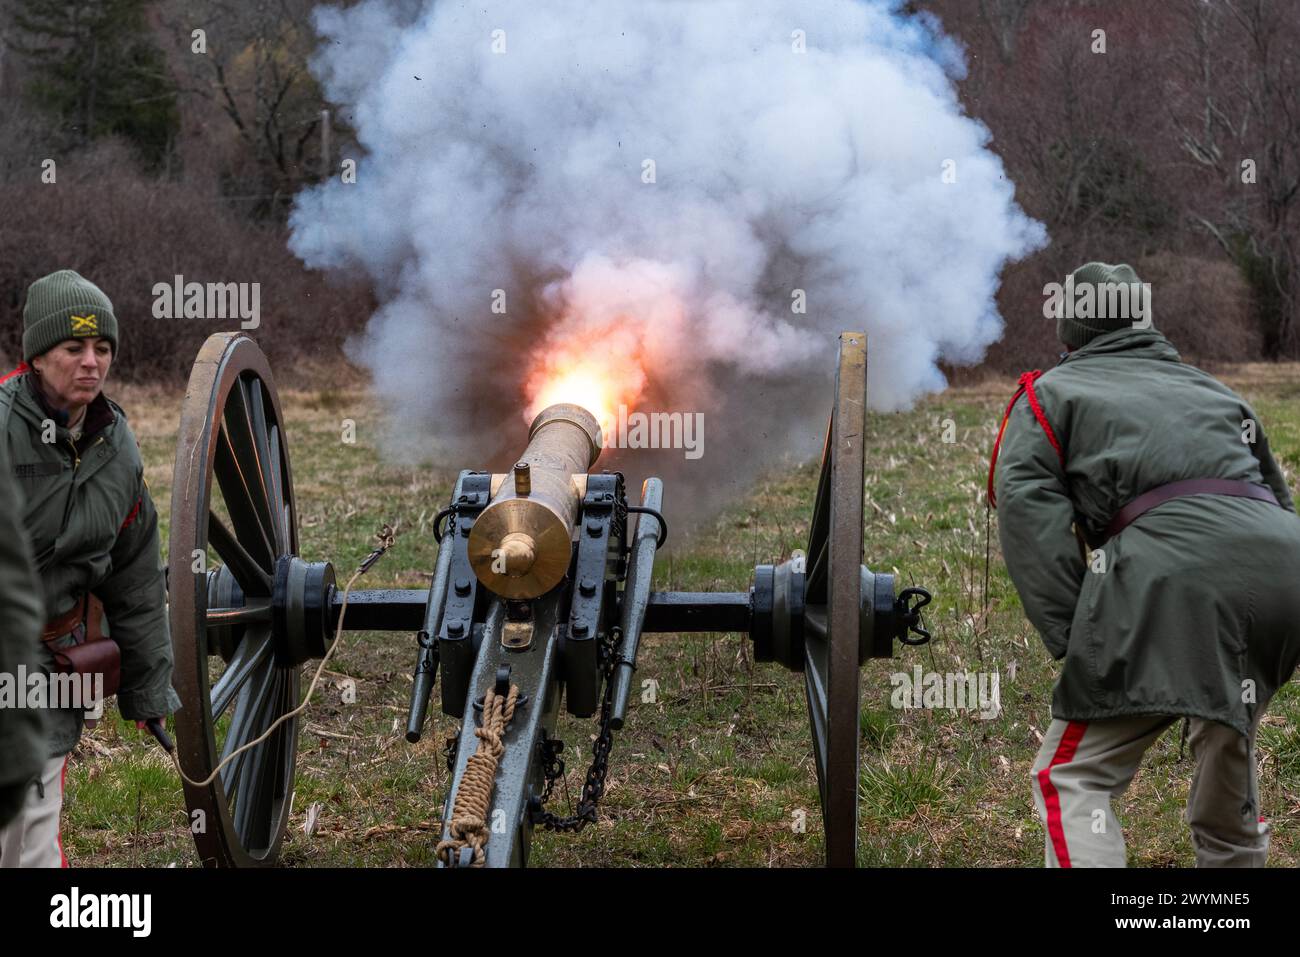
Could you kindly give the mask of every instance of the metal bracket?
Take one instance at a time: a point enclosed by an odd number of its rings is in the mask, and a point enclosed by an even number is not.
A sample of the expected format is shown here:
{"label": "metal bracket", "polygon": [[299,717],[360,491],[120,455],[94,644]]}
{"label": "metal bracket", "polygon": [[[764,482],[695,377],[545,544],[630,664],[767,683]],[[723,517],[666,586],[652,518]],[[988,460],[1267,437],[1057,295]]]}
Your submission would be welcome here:
{"label": "metal bracket", "polygon": [[[508,696],[510,689],[511,664],[501,663],[498,668],[494,682],[494,693],[500,697]],[[475,699],[472,703],[476,724],[481,725],[486,695],[482,695]],[[521,693],[516,700],[515,707],[516,711],[526,706],[530,696]]]}
{"label": "metal bracket", "polygon": [[531,647],[535,637],[535,629],[531,603],[525,600],[508,600],[506,604],[506,620],[503,625],[500,642],[503,649],[510,651],[526,651]]}
{"label": "metal bracket", "polygon": [[504,625],[502,631],[501,644],[504,649],[512,651],[524,651],[531,647],[534,636],[533,622],[517,622],[507,621]]}
{"label": "metal bracket", "polygon": [[611,541],[618,543],[617,528],[621,506],[624,520],[626,503],[623,496],[622,475],[617,472],[589,475],[578,523],[578,537],[568,620],[563,649],[563,673],[566,686],[565,702],[568,712],[579,717],[590,717],[598,707],[602,680],[598,651],[600,634],[606,629],[605,614],[606,581],[609,570]]}
{"label": "metal bracket", "polygon": [[475,612],[479,592],[478,581],[469,560],[467,542],[472,525],[489,500],[488,487],[491,478],[487,473],[462,473],[460,492],[453,506],[454,511],[441,547],[453,549],[445,599],[437,639],[443,675],[442,680],[441,706],[443,713],[454,716],[463,715],[475,656],[473,637]]}
{"label": "metal bracket", "polygon": [[473,865],[473,859],[474,855],[472,846],[467,845],[460,848],[456,857],[452,857],[446,861],[448,867],[453,868],[471,868]]}

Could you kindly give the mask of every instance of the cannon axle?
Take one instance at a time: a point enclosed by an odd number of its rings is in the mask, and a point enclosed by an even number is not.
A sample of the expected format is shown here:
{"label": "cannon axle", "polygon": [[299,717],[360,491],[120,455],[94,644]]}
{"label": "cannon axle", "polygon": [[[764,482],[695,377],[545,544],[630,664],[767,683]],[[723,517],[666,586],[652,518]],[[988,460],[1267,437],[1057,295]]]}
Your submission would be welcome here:
{"label": "cannon axle", "polygon": [[[918,617],[930,595],[921,588],[896,589],[895,576],[862,565],[866,342],[861,333],[842,334],[836,388],[806,551],[787,562],[757,565],[748,592],[652,591],[655,555],[665,539],[660,479],[645,479],[639,504],[629,503],[621,473],[590,472],[601,451],[600,430],[593,416],[577,406],[550,406],[532,422],[527,447],[508,472],[461,471],[449,504],[434,523],[439,552],[428,589],[354,590],[345,607],[332,564],[299,555],[296,507],[282,416],[270,370],[255,342],[242,334],[214,334],[197,357],[182,413],[174,480],[167,580],[177,688],[185,706],[175,715],[179,757],[186,776],[209,784],[184,783],[197,848],[204,865],[244,867],[275,864],[293,804],[296,718],[270,728],[298,706],[302,666],[325,657],[338,629],[413,632],[418,647],[405,737],[419,741],[436,685],[443,712],[461,721],[443,813],[444,838],[477,737],[475,704],[491,689],[518,687],[517,706],[505,730],[488,806],[492,834],[480,858],[488,866],[526,865],[533,827],[576,832],[595,819],[615,732],[627,721],[639,647],[643,634],[727,632],[750,636],[757,661],[772,661],[803,674],[829,864],[852,866],[857,840],[859,667],[868,659],[892,657],[896,641],[915,645],[929,639]],[[562,818],[544,806],[562,768],[555,732],[561,707],[578,718],[599,715],[592,762],[574,815]]]}

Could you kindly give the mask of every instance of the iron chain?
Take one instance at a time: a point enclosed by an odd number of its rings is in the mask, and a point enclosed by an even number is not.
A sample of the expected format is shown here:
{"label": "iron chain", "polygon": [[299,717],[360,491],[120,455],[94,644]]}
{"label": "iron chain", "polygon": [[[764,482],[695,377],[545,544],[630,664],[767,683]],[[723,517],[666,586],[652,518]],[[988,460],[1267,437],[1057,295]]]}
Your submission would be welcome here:
{"label": "iron chain", "polygon": [[448,772],[454,774],[458,750],[461,729],[458,725],[455,732],[446,739],[442,751]]}
{"label": "iron chain", "polygon": [[557,756],[563,748],[563,742],[544,738],[542,756],[545,787],[539,802],[542,806],[532,812],[532,821],[550,831],[579,833],[588,824],[596,821],[598,805],[604,794],[609,758],[613,742],[611,719],[613,699],[613,676],[618,635],[618,629],[612,629],[606,636],[601,648],[604,689],[601,706],[600,729],[593,747],[593,761],[587,772],[580,800],[574,815],[563,817],[546,810],[544,804],[551,796],[555,782],[564,774],[564,762]]}

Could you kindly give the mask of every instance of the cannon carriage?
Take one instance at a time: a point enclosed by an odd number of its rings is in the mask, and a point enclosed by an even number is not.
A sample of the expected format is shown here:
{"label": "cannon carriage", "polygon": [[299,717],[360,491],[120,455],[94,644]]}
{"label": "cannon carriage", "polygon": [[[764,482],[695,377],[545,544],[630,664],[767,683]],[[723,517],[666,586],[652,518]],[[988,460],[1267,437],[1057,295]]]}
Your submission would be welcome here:
{"label": "cannon carriage", "polygon": [[[182,411],[174,475],[168,566],[170,619],[181,708],[174,720],[188,808],[207,822],[193,837],[206,866],[267,866],[276,864],[292,807],[297,729],[292,718],[212,774],[225,757],[259,738],[300,703],[303,666],[325,656],[339,629],[414,633],[417,654],[405,737],[419,741],[436,687],[442,711],[461,720],[460,736],[448,754],[451,780],[441,816],[440,866],[524,866],[534,827],[576,831],[595,819],[615,736],[626,720],[639,642],[646,633],[726,632],[748,637],[755,657],[803,673],[824,827],[827,865],[852,866],[855,861],[859,770],[859,668],[869,658],[892,657],[896,641],[914,645],[928,640],[918,614],[930,596],[923,588],[896,589],[894,577],[863,565],[863,494],[867,342],[861,332],[841,335],[834,395],[805,558],[756,567],[749,590],[731,593],[653,591],[655,553],[666,537],[662,481],[649,477],[632,500],[619,473],[594,471],[601,449],[599,426],[589,411],[573,405],[550,406],[533,420],[525,450],[508,472],[462,471],[433,528],[440,545],[429,589],[349,591],[345,599],[332,564],[299,555],[296,505],[284,421],[270,367],[252,338],[222,333],[208,338],[194,365]],[[598,723],[593,759],[575,815],[562,818],[545,808],[563,747],[554,736],[561,709]],[[487,724],[497,728],[509,713],[500,735],[475,733]],[[220,560],[214,567],[198,559],[210,549]]]}

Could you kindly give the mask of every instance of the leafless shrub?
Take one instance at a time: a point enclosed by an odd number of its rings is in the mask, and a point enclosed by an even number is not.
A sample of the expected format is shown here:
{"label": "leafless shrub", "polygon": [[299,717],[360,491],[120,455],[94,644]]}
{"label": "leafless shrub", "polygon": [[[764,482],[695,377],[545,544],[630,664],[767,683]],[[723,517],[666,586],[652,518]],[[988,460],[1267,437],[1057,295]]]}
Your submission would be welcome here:
{"label": "leafless shrub", "polygon": [[283,227],[250,223],[222,201],[215,191],[187,181],[156,180],[137,172],[124,145],[105,142],[58,166],[55,184],[41,184],[38,171],[0,183],[0,348],[12,366],[21,356],[22,308],[29,283],[58,268],[73,268],[100,285],[113,300],[123,339],[117,375],[136,380],[177,380],[187,375],[200,344],[211,332],[239,328],[239,320],[173,319],[154,318],[154,286],[182,275],[186,281],[260,283],[260,327],[250,331],[277,364],[338,355],[346,335],[362,327],[375,305],[366,285],[332,285],[321,275],[307,271],[286,248]]}

